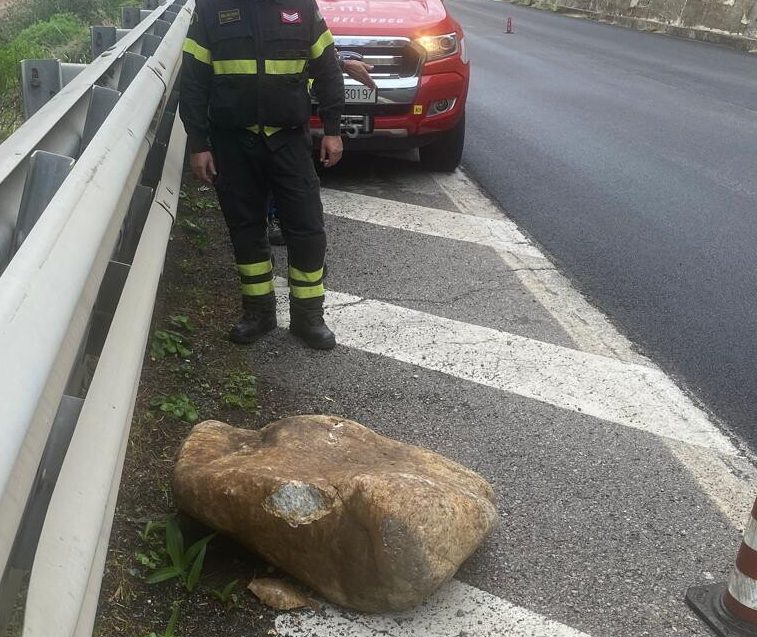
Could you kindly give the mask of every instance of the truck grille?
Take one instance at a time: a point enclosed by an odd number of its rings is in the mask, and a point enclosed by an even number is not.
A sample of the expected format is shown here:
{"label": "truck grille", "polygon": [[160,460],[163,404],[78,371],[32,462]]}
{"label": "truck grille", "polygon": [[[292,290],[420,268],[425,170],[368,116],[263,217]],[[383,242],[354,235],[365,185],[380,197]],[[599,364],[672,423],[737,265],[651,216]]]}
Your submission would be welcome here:
{"label": "truck grille", "polygon": [[406,78],[418,76],[421,64],[421,54],[409,39],[403,38],[391,38],[348,36],[335,36],[336,47],[342,52],[354,52],[362,55],[365,62],[374,66],[371,75],[376,78]]}

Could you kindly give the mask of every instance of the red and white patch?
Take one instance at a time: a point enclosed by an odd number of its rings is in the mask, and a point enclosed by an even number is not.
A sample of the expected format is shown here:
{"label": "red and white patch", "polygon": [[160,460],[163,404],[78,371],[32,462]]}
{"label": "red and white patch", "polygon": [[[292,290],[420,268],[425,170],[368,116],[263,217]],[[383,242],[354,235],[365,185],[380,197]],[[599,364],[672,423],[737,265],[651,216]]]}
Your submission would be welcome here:
{"label": "red and white patch", "polygon": [[295,10],[281,10],[281,22],[284,24],[301,24],[302,20],[300,12]]}

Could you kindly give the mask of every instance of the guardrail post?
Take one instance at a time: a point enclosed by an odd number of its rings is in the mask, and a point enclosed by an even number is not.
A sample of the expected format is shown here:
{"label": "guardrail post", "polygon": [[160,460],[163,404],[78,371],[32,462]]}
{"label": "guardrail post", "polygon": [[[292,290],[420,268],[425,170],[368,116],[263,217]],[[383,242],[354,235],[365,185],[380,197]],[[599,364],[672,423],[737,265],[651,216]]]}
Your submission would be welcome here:
{"label": "guardrail post", "polygon": [[42,151],[36,151],[31,155],[30,163],[22,196],[21,203],[12,242],[12,254],[17,251],[75,164],[75,160],[71,157]]}
{"label": "guardrail post", "polygon": [[116,27],[108,26],[90,26],[91,38],[91,51],[93,59],[98,57],[107,49],[116,44]]}
{"label": "guardrail post", "polygon": [[137,26],[137,25],[142,19],[141,9],[138,7],[122,7],[121,19],[122,27],[126,29],[131,29]]}
{"label": "guardrail post", "polygon": [[176,18],[178,15],[178,10],[174,10],[170,8],[164,12],[163,15],[163,19],[167,21],[172,23]]}
{"label": "guardrail post", "polygon": [[166,34],[170,28],[171,23],[161,19],[157,19],[154,23],[152,30],[153,34],[163,38]]}
{"label": "guardrail post", "polygon": [[143,184],[153,188],[157,187],[160,180],[161,176],[177,108],[178,96],[178,92],[173,92],[167,101],[165,110],[156,132],[155,139],[145,163],[145,168],[143,174]]}
{"label": "guardrail post", "polygon": [[114,253],[113,260],[124,264],[131,264],[133,260],[139,239],[153,199],[153,188],[145,185],[138,185],[135,190],[130,203],[129,210],[122,229],[117,247]]}
{"label": "guardrail post", "polygon": [[88,145],[119,99],[121,94],[120,92],[110,88],[98,86],[93,86],[83,131],[79,153],[80,156]]}
{"label": "guardrail post", "polygon": [[153,55],[162,41],[162,38],[160,36],[151,34],[145,34],[142,39],[142,44],[140,52],[141,56],[149,57]]}
{"label": "guardrail post", "polygon": [[63,85],[59,60],[47,59],[32,59],[21,61],[22,90],[25,116],[27,119],[35,113],[60,91]]}
{"label": "guardrail post", "polygon": [[122,93],[125,91],[144,65],[147,59],[145,56],[137,54],[128,51],[123,58],[117,86],[117,90]]}
{"label": "guardrail post", "polygon": [[[93,311],[85,352],[89,356],[99,357],[103,349],[113,317],[117,308],[122,290],[130,270],[130,265],[112,259],[107,266]],[[149,212],[149,202],[146,208]]]}
{"label": "guardrail post", "polygon": [[80,73],[88,66],[86,64],[72,63],[60,63],[62,86],[65,86],[73,80]]}

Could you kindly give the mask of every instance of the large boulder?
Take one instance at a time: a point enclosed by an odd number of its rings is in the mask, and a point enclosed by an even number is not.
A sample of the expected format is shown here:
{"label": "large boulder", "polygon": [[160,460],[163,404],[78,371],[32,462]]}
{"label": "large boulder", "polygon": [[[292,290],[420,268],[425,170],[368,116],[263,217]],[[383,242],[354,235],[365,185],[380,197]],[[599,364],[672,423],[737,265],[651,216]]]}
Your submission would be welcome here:
{"label": "large boulder", "polygon": [[239,429],[217,421],[207,421],[196,425],[179,452],[174,479],[174,491],[180,509],[236,540],[339,605],[369,612],[406,609],[416,605],[454,575],[461,563],[471,555],[492,530],[496,517],[492,488],[481,476],[433,452],[386,438],[353,421],[323,416],[300,416],[277,421],[258,431]]}

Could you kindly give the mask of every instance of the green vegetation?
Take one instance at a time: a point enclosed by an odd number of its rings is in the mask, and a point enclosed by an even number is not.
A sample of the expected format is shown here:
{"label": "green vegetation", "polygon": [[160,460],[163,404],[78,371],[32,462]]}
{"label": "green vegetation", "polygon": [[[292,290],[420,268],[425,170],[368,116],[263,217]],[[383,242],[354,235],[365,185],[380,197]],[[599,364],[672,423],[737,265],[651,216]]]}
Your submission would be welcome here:
{"label": "green vegetation", "polygon": [[190,333],[194,331],[194,327],[188,317],[183,315],[171,315],[168,320],[168,324],[172,329],[158,329],[154,332],[150,347],[150,356],[152,360],[161,360],[170,355],[183,359],[187,359],[192,353],[191,347],[184,334]]}
{"label": "green vegetation", "polygon": [[239,580],[234,579],[222,589],[212,589],[211,594],[226,608],[239,607],[239,597],[236,591],[238,587]]}
{"label": "green vegetation", "polygon": [[215,533],[198,540],[185,550],[183,535],[175,518],[171,518],[166,522],[165,531],[165,553],[170,560],[170,564],[156,569],[144,579],[149,584],[155,584],[173,579],[177,579],[188,592],[194,591],[199,583],[208,543],[215,537]]}
{"label": "green vegetation", "polygon": [[186,217],[181,217],[177,223],[178,227],[186,231],[197,248],[201,250],[207,247],[209,242],[209,238],[207,232],[202,226],[200,221],[196,222]]}
{"label": "green vegetation", "polygon": [[89,26],[96,24],[119,24],[121,7],[132,5],[134,0],[17,0],[0,15],[0,143],[22,123],[22,105],[19,82],[19,64],[22,59],[55,58],[65,62],[89,62]]}
{"label": "green vegetation", "polygon": [[107,24],[120,25],[121,8],[125,6],[134,6],[133,0],[17,0],[5,11],[0,28],[0,43],[9,42],[25,29],[40,22],[47,22],[56,15],[69,14],[75,16],[88,27],[95,24]]}
{"label": "green vegetation", "polygon": [[156,330],[153,335],[150,350],[150,357],[154,360],[160,360],[169,355],[185,358],[189,357],[192,353],[188,343],[182,334],[174,330]]}
{"label": "green vegetation", "polygon": [[199,416],[197,408],[194,403],[190,400],[186,394],[179,394],[175,395],[158,395],[151,400],[150,406],[186,422],[192,423],[198,420]]}
{"label": "green vegetation", "polygon": [[224,393],[222,397],[222,401],[225,406],[247,410],[257,410],[257,381],[254,375],[248,372],[235,371],[230,373],[224,385]]}
{"label": "green vegetation", "polygon": [[194,327],[191,321],[187,316],[181,315],[170,315],[169,320],[171,326],[178,330],[182,330],[186,332],[194,332]]}

